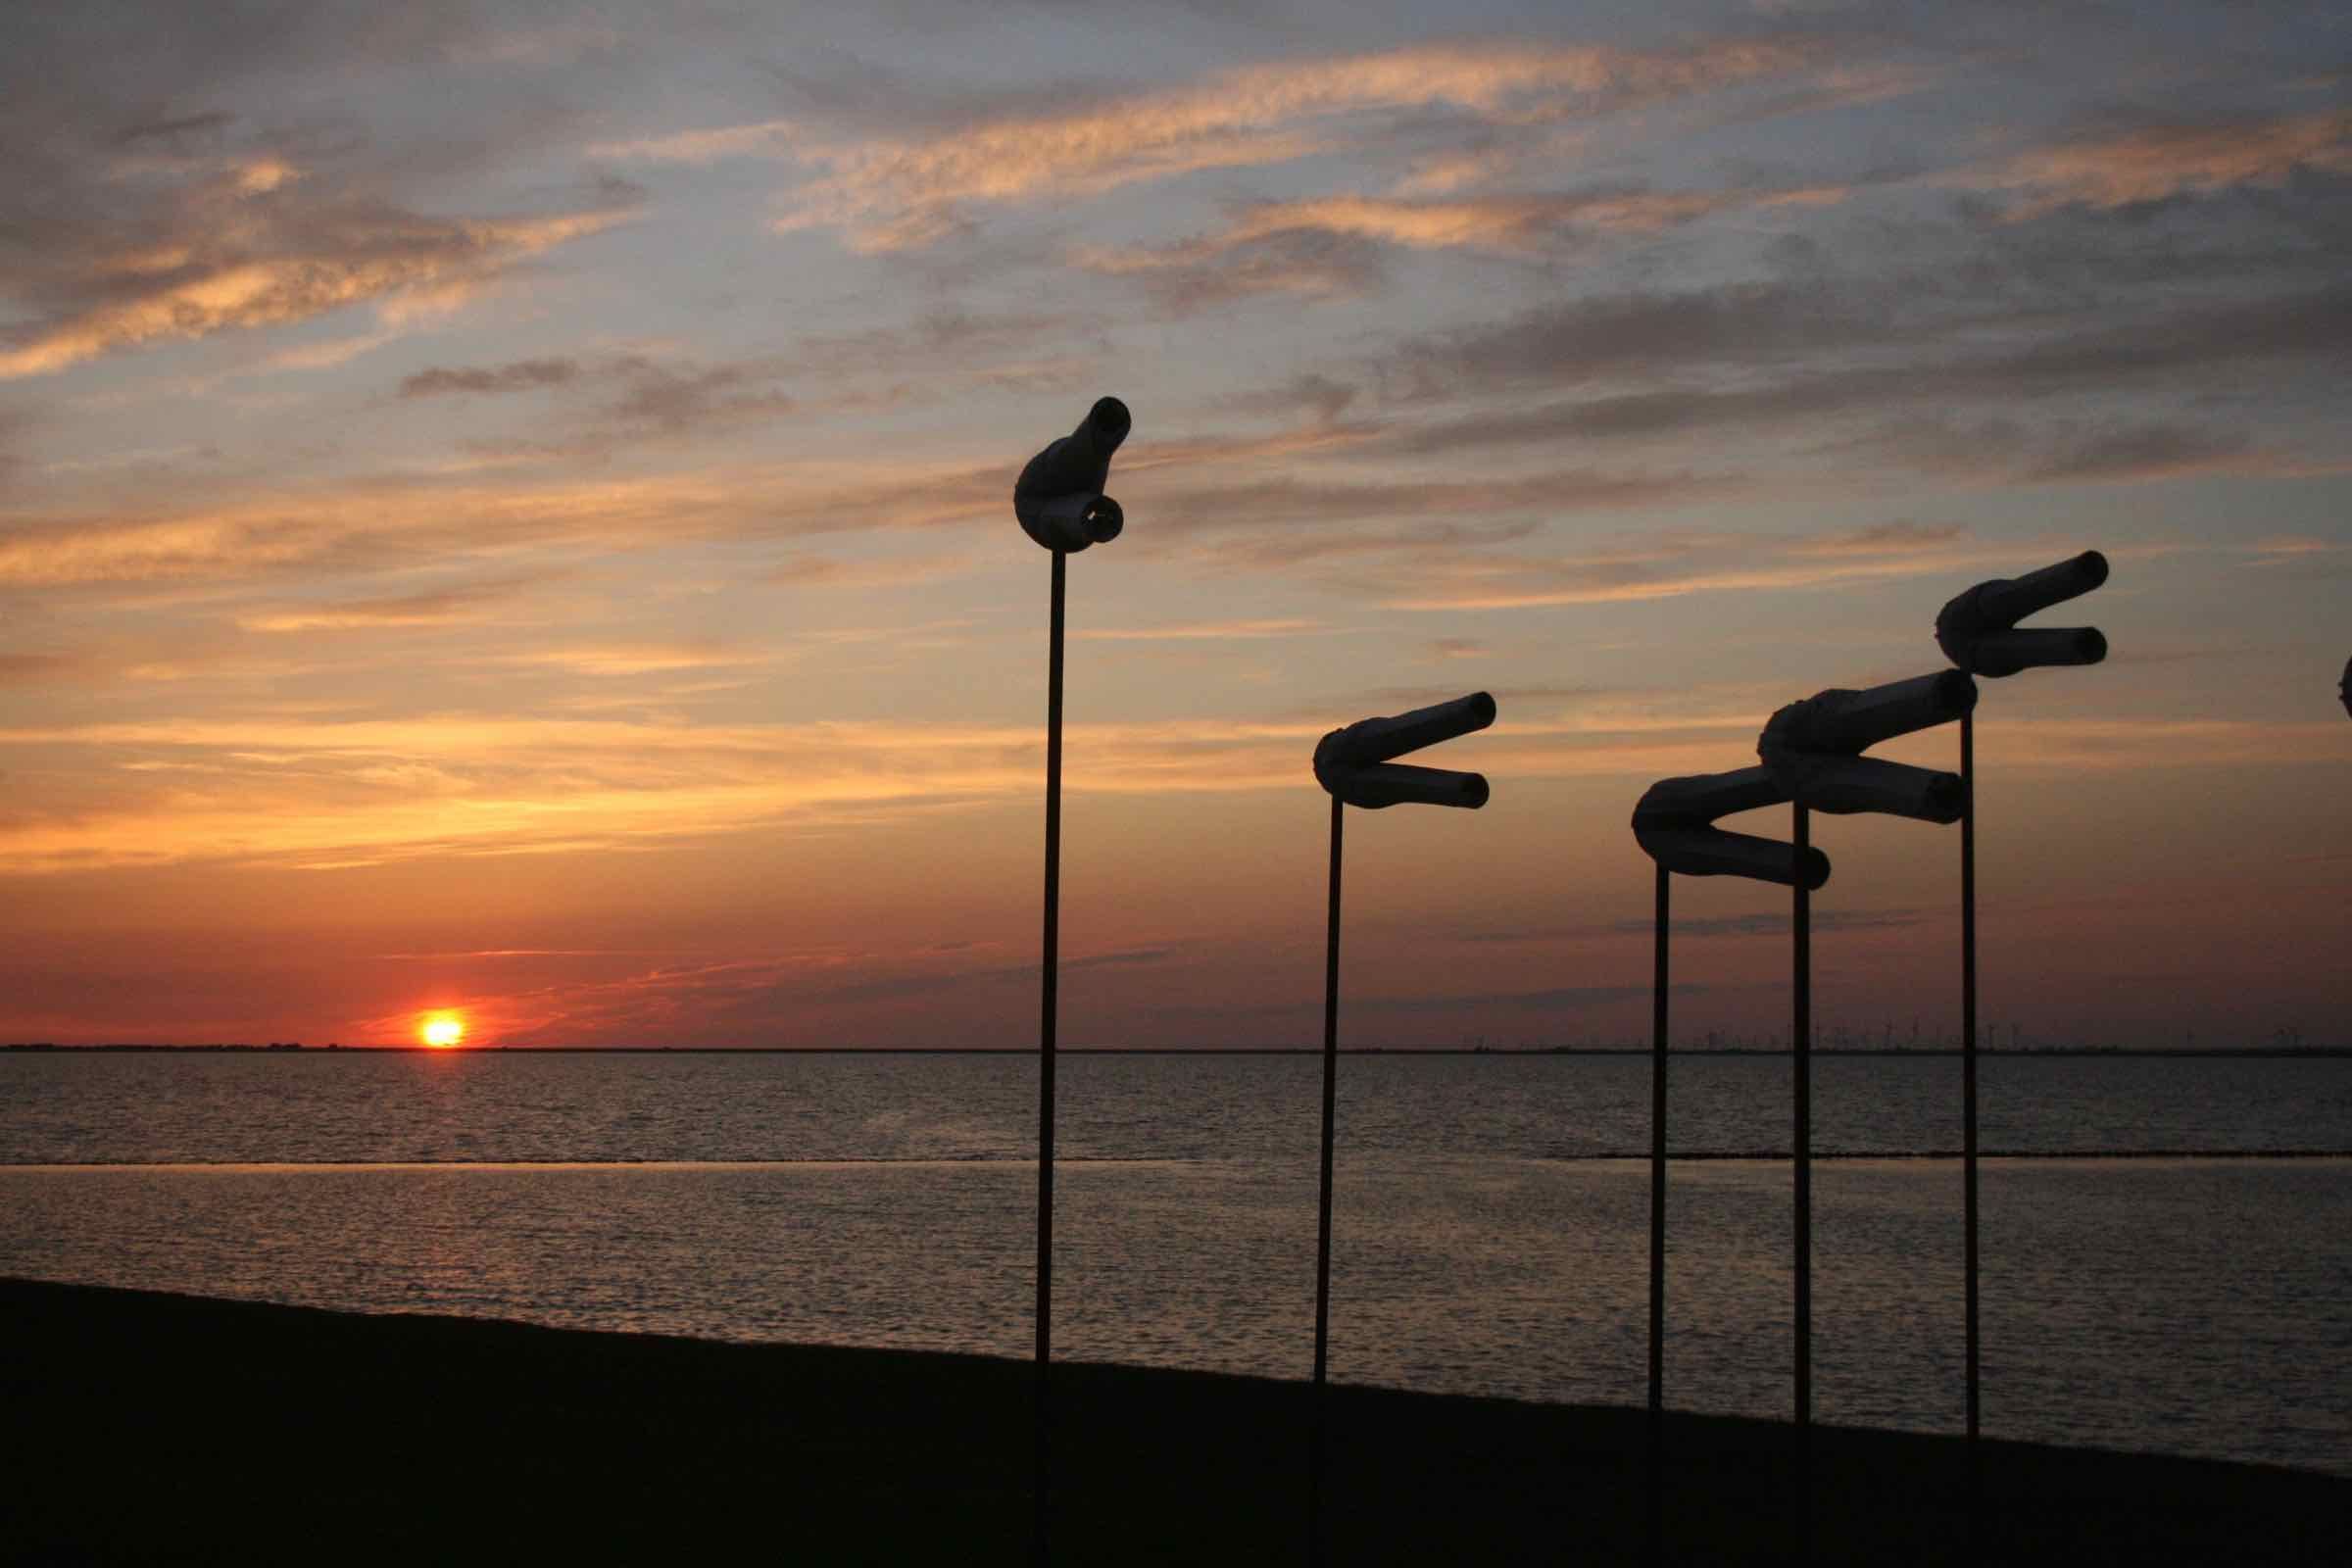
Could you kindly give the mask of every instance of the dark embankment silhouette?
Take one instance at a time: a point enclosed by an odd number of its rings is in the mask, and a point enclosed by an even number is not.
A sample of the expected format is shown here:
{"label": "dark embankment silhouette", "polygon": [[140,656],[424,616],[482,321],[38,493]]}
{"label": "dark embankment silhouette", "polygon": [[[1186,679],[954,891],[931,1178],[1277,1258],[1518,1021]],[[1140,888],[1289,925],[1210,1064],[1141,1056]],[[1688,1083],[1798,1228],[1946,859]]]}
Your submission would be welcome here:
{"label": "dark embankment silhouette", "polygon": [[[375,1316],[0,1280],[0,1391],[16,1454],[0,1472],[0,1555],[16,1560],[487,1559],[692,1560],[745,1547],[777,1562],[1021,1562],[1028,1550],[1031,1367],[1023,1361],[907,1352],[725,1345],[444,1318]],[[1341,1388],[1331,1390],[1334,1562],[1640,1562],[1644,1516],[1642,1413]],[[1057,1563],[1302,1562],[1309,1394],[1303,1384],[1074,1364],[1055,1367]],[[2265,1468],[1987,1443],[1982,1560],[1988,1563],[2328,1562],[2352,1560],[2352,1481]],[[1969,1561],[1960,1442],[1822,1428],[1815,1435],[1817,1561],[1940,1563]],[[1786,1426],[1691,1417],[1670,1422],[1669,1561],[1785,1561]]]}

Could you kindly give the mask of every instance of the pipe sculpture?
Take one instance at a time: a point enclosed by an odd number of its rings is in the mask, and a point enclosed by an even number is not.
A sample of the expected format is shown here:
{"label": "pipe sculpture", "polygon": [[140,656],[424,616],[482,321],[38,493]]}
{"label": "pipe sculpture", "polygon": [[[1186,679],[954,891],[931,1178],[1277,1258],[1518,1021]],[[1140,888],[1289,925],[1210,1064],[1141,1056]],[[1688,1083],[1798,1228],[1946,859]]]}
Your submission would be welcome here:
{"label": "pipe sculpture", "polygon": [[1650,1168],[1648,1347],[1648,1526],[1650,1560],[1663,1560],[1663,1349],[1665,1280],[1670,890],[1672,875],[1734,876],[1811,890],[1825,885],[1832,867],[1821,852],[1714,826],[1721,816],[1787,803],[1789,797],[1765,767],[1756,766],[1724,773],[1668,778],[1653,783],[1637,804],[1631,823],[1639,846],[1656,862],[1653,937],[1653,1026]]}
{"label": "pipe sculpture", "polygon": [[[1767,771],[1791,800],[1794,855],[1801,864],[1809,854],[1809,812],[1818,809],[1837,814],[1879,812],[1945,824],[1960,818],[1963,803],[1962,780],[1954,774],[1862,757],[1869,746],[1956,719],[1973,708],[1977,694],[1972,678],[1958,670],[1859,691],[1833,689],[1776,710],[1762,732],[1757,749]],[[1797,1435],[1797,1523],[1800,1557],[1810,1550],[1810,888],[1800,879],[1792,883],[1794,1268],[1794,1398]]]}
{"label": "pipe sculpture", "polygon": [[1712,824],[1722,816],[1787,803],[1790,797],[1764,766],[1754,766],[1730,772],[1664,779],[1652,784],[1637,805],[1632,825],[1638,842],[1663,872],[1692,876],[1729,875],[1792,886],[1801,879],[1816,890],[1826,882],[1830,869],[1827,858],[1815,850],[1801,860],[1790,844],[1719,829]]}
{"label": "pipe sculpture", "polygon": [[1326,1386],[1333,1200],[1343,828],[1345,807],[1378,810],[1405,803],[1477,809],[1489,802],[1489,784],[1482,774],[1396,763],[1395,758],[1491,726],[1497,712],[1494,697],[1481,692],[1395,716],[1369,718],[1325,734],[1315,748],[1312,764],[1316,779],[1331,797],[1317,1269],[1309,1500],[1310,1559],[1320,1565],[1327,1555],[1324,1496],[1327,1466]]}
{"label": "pipe sculpture", "polygon": [[2093,550],[2016,579],[1993,579],[1976,585],[1949,601],[1938,613],[1935,631],[1938,645],[1959,670],[1990,678],[2003,678],[2033,667],[2096,664],[2104,660],[2108,644],[2095,627],[2017,629],[2017,620],[2099,588],[2108,580],[2110,566],[2102,553]]}
{"label": "pipe sculpture", "polygon": [[[2034,667],[2094,664],[2106,658],[2107,640],[2095,627],[2017,629],[2017,620],[2094,590],[2106,582],[2110,567],[2102,553],[2090,551],[2016,579],[1994,579],[1976,585],[1946,603],[1936,619],[1937,645],[1962,672],[2000,679]],[[1978,1099],[1974,760],[1973,708],[1960,717],[1961,838],[1964,1253],[1966,1434],[1972,1446],[1972,1485],[1978,1466],[1973,1460],[1981,1431]]]}
{"label": "pipe sculpture", "polygon": [[1111,459],[1131,429],[1131,413],[1120,399],[1103,396],[1070,435],[1055,440],[1029,461],[1016,481],[1014,500],[1016,517],[1033,541],[1056,554],[1075,553],[1117,538],[1123,527],[1123,509],[1103,491]]}
{"label": "pipe sculpture", "polygon": [[1957,670],[1942,672],[1861,691],[1833,689],[1777,710],[1767,723],[1757,746],[1766,770],[1799,808],[1840,814],[1879,812],[1937,823],[1957,822],[1962,811],[1959,775],[1861,756],[1871,745],[1956,719],[1972,708],[1976,697],[1973,679]]}
{"label": "pipe sculpture", "polygon": [[1117,397],[1102,397],[1070,435],[1056,439],[1027,462],[1012,494],[1016,519],[1032,540],[1051,553],[1048,720],[1040,1040],[1037,1254],[1035,1285],[1035,1485],[1034,1550],[1038,1562],[1049,1561],[1051,1459],[1050,1383],[1056,1042],[1059,863],[1066,556],[1116,538],[1123,528],[1123,511],[1103,490],[1111,459],[1131,428],[1130,411]]}

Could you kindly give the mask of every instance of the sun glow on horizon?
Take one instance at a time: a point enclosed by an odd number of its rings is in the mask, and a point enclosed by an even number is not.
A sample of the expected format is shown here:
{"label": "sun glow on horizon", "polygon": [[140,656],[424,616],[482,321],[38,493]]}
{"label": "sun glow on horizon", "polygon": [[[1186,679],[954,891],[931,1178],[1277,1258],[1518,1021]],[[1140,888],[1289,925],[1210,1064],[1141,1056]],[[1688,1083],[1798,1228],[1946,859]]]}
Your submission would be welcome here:
{"label": "sun glow on horizon", "polygon": [[466,1032],[465,1023],[457,1014],[446,1012],[436,1012],[425,1016],[420,1023],[418,1032],[423,1045],[435,1049],[454,1049],[463,1042]]}

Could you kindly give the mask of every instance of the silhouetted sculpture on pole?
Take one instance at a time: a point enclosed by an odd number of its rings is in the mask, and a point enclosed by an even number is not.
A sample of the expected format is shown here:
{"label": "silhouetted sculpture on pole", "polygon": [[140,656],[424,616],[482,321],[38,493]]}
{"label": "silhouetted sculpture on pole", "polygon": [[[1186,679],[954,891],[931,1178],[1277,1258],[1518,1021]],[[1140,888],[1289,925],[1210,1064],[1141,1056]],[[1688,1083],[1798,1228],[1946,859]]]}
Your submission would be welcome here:
{"label": "silhouetted sculpture on pole", "polygon": [[1032,540],[1059,556],[1084,551],[1093,544],[1113,541],[1123,529],[1123,512],[1116,501],[1103,493],[1111,459],[1131,429],[1131,414],[1119,398],[1101,398],[1071,435],[1055,440],[1029,461],[1015,484],[1015,515]]}
{"label": "silhouetted sculpture on pole", "polygon": [[[1974,706],[1975,684],[1964,672],[1944,671],[1866,690],[1832,689],[1775,711],[1762,732],[1757,749],[1767,771],[1791,800],[1794,854],[1802,863],[1810,852],[1810,811],[1817,809],[1837,814],[1879,812],[1943,824],[1960,818],[1963,795],[1958,775],[1860,756],[1869,746],[1956,719]],[[1801,878],[1792,883],[1792,1054],[1794,1230],[1794,1399],[1797,1436],[1797,1528],[1800,1556],[1810,1549],[1811,1299],[1810,1150],[1810,887]]]}
{"label": "silhouetted sculpture on pole", "polygon": [[1832,689],[1777,710],[1768,721],[1757,745],[1766,769],[1799,808],[1839,814],[1878,812],[1944,824],[1959,820],[1961,804],[1960,780],[1954,774],[1860,756],[1871,745],[1956,719],[1975,703],[1974,682],[1959,671],[1945,671],[1862,691]]}
{"label": "silhouetted sculpture on pole", "polygon": [[1035,1323],[1035,1493],[1034,1552],[1041,1563],[1050,1557],[1052,1449],[1049,1394],[1050,1383],[1056,1041],[1061,754],[1066,556],[1116,538],[1123,527],[1123,510],[1102,491],[1112,457],[1131,429],[1131,413],[1117,397],[1102,397],[1070,435],[1055,440],[1028,462],[1015,483],[1015,516],[1033,541],[1052,552],[1039,1088],[1039,1150]]}
{"label": "silhouetted sculpture on pole", "polygon": [[1719,817],[1789,802],[1789,795],[1764,766],[1753,766],[1730,772],[1664,779],[1652,784],[1637,805],[1632,825],[1639,844],[1656,862],[1660,871],[1690,876],[1729,875],[1792,886],[1801,878],[1817,890],[1829,876],[1828,858],[1817,850],[1801,859],[1790,844],[1714,827]]}
{"label": "silhouetted sculpture on pole", "polygon": [[2352,716],[2352,659],[2348,659],[2343,674],[2339,680],[2339,698],[2346,710],[2348,716]]}
{"label": "silhouetted sculpture on pole", "polygon": [[2094,628],[2017,628],[2017,620],[2099,588],[2109,578],[2109,564],[2099,551],[2088,552],[2016,579],[1993,579],[1976,585],[1949,601],[1938,613],[1935,629],[1938,645],[1959,670],[1988,678],[2003,678],[2033,667],[2096,664],[2104,660],[2108,648],[2103,634]]}
{"label": "silhouetted sculpture on pole", "polygon": [[1648,1330],[1648,1527],[1650,1560],[1663,1558],[1663,1348],[1665,1282],[1670,894],[1671,876],[1736,876],[1794,887],[1821,888],[1831,874],[1828,858],[1817,851],[1715,827],[1719,817],[1788,802],[1788,795],[1762,766],[1723,773],[1670,778],[1654,782],[1637,805],[1631,822],[1639,845],[1655,861]]}
{"label": "silhouetted sculpture on pole", "polygon": [[[2100,552],[2091,551],[2017,579],[1994,579],[1976,585],[1949,601],[1936,616],[1936,634],[1939,647],[1960,670],[1989,678],[2004,678],[2032,667],[2094,664],[2106,658],[2106,638],[2095,628],[2016,628],[2018,619],[2096,589],[2108,579],[2109,564]],[[1965,1387],[1966,1434],[1973,1446],[1981,1432],[1978,1054],[1975,859],[1974,706],[1960,717],[1961,839]],[[1972,1458],[1972,1489],[1978,1486],[1977,1466]]]}
{"label": "silhouetted sculpture on pole", "polygon": [[1395,763],[1395,758],[1490,726],[1497,710],[1492,695],[1481,692],[1395,716],[1368,718],[1326,734],[1316,746],[1312,764],[1316,779],[1331,797],[1317,1268],[1309,1506],[1310,1558],[1320,1564],[1326,1556],[1324,1494],[1327,1463],[1327,1431],[1324,1393],[1327,1365],[1336,1103],[1336,1070],[1344,808],[1381,809],[1399,804],[1423,804],[1476,809],[1488,803],[1490,787],[1482,774]]}

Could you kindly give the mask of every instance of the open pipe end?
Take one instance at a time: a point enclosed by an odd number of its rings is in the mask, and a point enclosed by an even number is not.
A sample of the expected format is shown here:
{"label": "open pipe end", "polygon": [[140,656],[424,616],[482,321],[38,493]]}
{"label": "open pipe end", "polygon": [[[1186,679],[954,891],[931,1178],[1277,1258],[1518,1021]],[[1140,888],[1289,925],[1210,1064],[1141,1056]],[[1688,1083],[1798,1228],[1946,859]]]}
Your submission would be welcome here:
{"label": "open pipe end", "polygon": [[1129,434],[1132,426],[1131,413],[1123,401],[1113,396],[1104,396],[1096,402],[1088,416],[1088,428],[1100,452],[1107,459]]}
{"label": "open pipe end", "polygon": [[1117,502],[1105,494],[1094,498],[1082,514],[1080,524],[1087,538],[1094,543],[1106,543],[1116,539],[1123,529],[1123,511]]}
{"label": "open pipe end", "polygon": [[1923,783],[1919,799],[1919,819],[1940,824],[1956,823],[1963,813],[1965,795],[1963,781],[1957,773],[1936,772]]}

